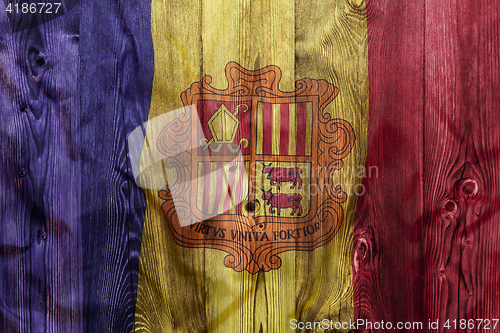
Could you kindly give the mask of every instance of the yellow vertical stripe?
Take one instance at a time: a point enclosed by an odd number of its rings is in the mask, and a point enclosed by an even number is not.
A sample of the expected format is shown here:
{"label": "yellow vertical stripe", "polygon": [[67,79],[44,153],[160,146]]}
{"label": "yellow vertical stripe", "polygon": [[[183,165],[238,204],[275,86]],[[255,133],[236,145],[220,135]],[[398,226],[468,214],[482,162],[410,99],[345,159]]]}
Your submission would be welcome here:
{"label": "yellow vertical stripe", "polygon": [[257,112],[257,134],[256,153],[258,154],[262,154],[263,146],[263,121],[264,123],[263,114],[263,103],[258,103]]}
{"label": "yellow vertical stripe", "polygon": [[272,155],[279,155],[280,141],[280,125],[281,119],[280,108],[280,104],[272,104],[272,115],[273,119],[272,124],[273,124],[272,131]]}
{"label": "yellow vertical stripe", "polygon": [[305,152],[306,156],[311,156],[311,152],[312,132],[312,126],[313,118],[312,120],[313,115],[312,112],[313,112],[311,103],[306,103],[306,124],[307,122],[306,131],[306,141]]}
{"label": "yellow vertical stripe", "polygon": [[297,116],[296,105],[296,103],[289,104],[289,129],[288,150],[288,155],[296,155],[296,151],[297,129]]}
{"label": "yellow vertical stripe", "polygon": [[[225,200],[228,195],[228,176],[226,171],[228,170],[228,162],[223,162],[222,168],[221,169],[222,175],[222,179],[218,179],[218,183],[217,186],[221,186],[221,192],[222,192],[218,203],[218,207],[216,213],[221,215],[224,211],[224,204]],[[214,177],[216,177],[215,174]],[[215,187],[214,190],[215,192]]]}
{"label": "yellow vertical stripe", "polygon": [[215,197],[214,193],[217,186],[218,186],[217,182],[217,178],[215,173],[216,169],[216,164],[215,162],[211,162],[211,172],[209,176],[210,178],[210,193],[204,193],[205,196],[209,196],[209,201],[208,208],[206,213],[208,214],[212,214],[215,203]]}
{"label": "yellow vertical stripe", "polygon": [[[241,196],[242,202],[245,202],[245,199],[249,199],[248,191],[249,181],[249,163],[247,160],[244,164],[244,172],[245,172],[243,180],[242,191]],[[248,216],[248,211],[245,209],[242,210],[244,216]]]}
{"label": "yellow vertical stripe", "polygon": [[[230,214],[234,214],[236,213],[236,209],[235,205],[240,202],[237,202],[241,197],[240,193],[236,193],[237,188],[240,181],[240,177],[242,172],[244,172],[244,166],[241,162],[237,162],[236,165],[235,171],[229,171],[231,170],[225,168],[224,170],[227,170],[229,175],[228,174],[228,179],[231,180],[230,173],[234,172],[234,180],[233,182],[229,181],[228,184],[228,190],[230,190],[230,208],[229,212]],[[227,166],[230,167],[230,165]]]}

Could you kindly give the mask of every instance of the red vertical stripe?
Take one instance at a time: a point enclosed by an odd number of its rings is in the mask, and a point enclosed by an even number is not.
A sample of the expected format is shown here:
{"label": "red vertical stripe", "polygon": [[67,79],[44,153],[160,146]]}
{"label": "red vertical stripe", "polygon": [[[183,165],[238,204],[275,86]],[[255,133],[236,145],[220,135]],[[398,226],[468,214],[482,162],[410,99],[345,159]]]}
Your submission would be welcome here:
{"label": "red vertical stripe", "polygon": [[272,125],[273,121],[272,110],[272,104],[264,103],[263,106],[263,117],[262,121],[263,131],[263,146],[262,153],[265,155],[272,155],[272,132],[273,134]]}
{"label": "red vertical stripe", "polygon": [[280,123],[280,155],[288,155],[289,137],[289,104],[281,104],[280,107],[281,120]]}
{"label": "red vertical stripe", "polygon": [[307,108],[306,103],[297,103],[297,127],[296,150],[296,155],[305,155],[305,144],[306,140],[305,139],[307,123]]}

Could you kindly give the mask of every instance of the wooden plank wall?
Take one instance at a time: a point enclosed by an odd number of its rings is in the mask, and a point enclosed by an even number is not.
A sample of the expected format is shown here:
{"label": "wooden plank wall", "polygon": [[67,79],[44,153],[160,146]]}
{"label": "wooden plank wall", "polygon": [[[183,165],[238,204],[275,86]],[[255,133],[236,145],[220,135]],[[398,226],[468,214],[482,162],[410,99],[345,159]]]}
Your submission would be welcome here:
{"label": "wooden plank wall", "polygon": [[79,157],[80,141],[74,130],[79,127],[78,55],[79,48],[74,36],[78,36],[79,17],[73,12],[68,14],[62,19],[49,21],[43,27],[33,18],[7,17],[3,1],[0,6],[1,26],[1,106],[0,135],[2,144],[1,173],[1,262],[1,299],[0,332],[27,332],[82,331],[83,275],[82,229],[80,193],[81,187],[81,161]]}
{"label": "wooden plank wall", "polygon": [[[0,139],[2,148],[0,182],[0,332],[286,332],[290,319],[347,321],[352,317],[378,322],[423,322],[423,331],[429,331],[427,322],[439,320],[440,332],[449,318],[452,331],[460,331],[460,319],[497,319],[500,312],[498,230],[500,159],[499,87],[499,3],[489,1],[416,1],[374,0],[358,0],[319,1],[250,0],[177,2],[169,1],[85,1],[60,18],[13,33],[4,2],[0,2]],[[351,123],[357,136],[356,144],[337,179],[351,196],[343,206],[346,215],[338,235],[327,245],[310,252],[281,253],[282,268],[266,273],[237,273],[223,265],[225,253],[216,250],[181,248],[173,241],[161,210],[157,191],[137,188],[127,157],[126,135],[149,119],[182,106],[179,94],[207,74],[212,76],[212,87],[226,88],[224,68],[232,60],[251,70],[275,64],[283,70],[282,91],[294,90],[294,81],[303,78],[325,79],[339,88],[339,94],[326,111]],[[377,171],[362,180],[366,192],[357,200],[353,190],[360,181],[357,166]],[[476,320],[470,332],[482,332]],[[74,8],[76,1],[67,1],[66,8]]]}
{"label": "wooden plank wall", "polygon": [[[484,327],[478,328],[478,319],[498,319],[500,311],[498,293],[500,284],[498,267],[499,253],[498,205],[500,168],[499,151],[500,119],[498,115],[499,95],[496,90],[500,76],[498,58],[499,41],[498,3],[483,1],[413,1],[369,0],[367,6],[369,52],[370,113],[367,165],[379,166],[380,178],[364,179],[368,193],[359,199],[356,215],[353,262],[354,272],[354,317],[373,321],[416,321],[423,322],[423,331],[446,331],[443,326],[449,318],[452,332],[467,330],[460,328],[460,319],[476,320],[467,332],[482,332]],[[440,322],[437,330],[429,330],[428,320]],[[453,325],[453,319],[457,319],[457,329]],[[404,331],[419,331],[412,328]]]}
{"label": "wooden plank wall", "polygon": [[132,329],[136,292],[140,243],[146,203],[143,191],[134,182],[128,156],[126,135],[146,121],[150,103],[153,65],[149,2],[119,1],[65,1],[60,9],[66,13],[53,20],[38,14],[7,15],[3,0],[0,5],[0,141],[2,145],[0,183],[0,332],[126,332]]}
{"label": "wooden plank wall", "polygon": [[138,295],[134,332],[290,332],[290,320],[315,321],[325,319],[348,321],[352,316],[352,288],[351,265],[354,210],[356,199],[353,189],[361,180],[356,177],[357,167],[365,163],[368,102],[368,82],[366,25],[364,1],[287,1],[283,0],[259,1],[236,0],[223,2],[207,1],[177,2],[154,0],[152,6],[152,26],[155,51],[155,72],[150,120],[159,115],[182,107],[180,94],[206,74],[212,77],[212,86],[224,90],[227,86],[224,69],[228,62],[235,61],[247,69],[255,70],[270,65],[278,65],[284,74],[279,88],[284,91],[295,90],[294,81],[302,78],[325,79],[339,88],[339,94],[325,111],[350,122],[356,132],[356,145],[345,161],[346,171],[338,174],[338,183],[350,184],[348,201],[343,206],[345,217],[339,233],[329,244],[310,252],[288,252],[280,254],[282,265],[279,269],[264,273],[236,272],[223,264],[226,253],[216,250],[179,247],[174,241],[160,208],[163,201],[158,196],[158,190],[146,191],[148,203],[141,250]]}

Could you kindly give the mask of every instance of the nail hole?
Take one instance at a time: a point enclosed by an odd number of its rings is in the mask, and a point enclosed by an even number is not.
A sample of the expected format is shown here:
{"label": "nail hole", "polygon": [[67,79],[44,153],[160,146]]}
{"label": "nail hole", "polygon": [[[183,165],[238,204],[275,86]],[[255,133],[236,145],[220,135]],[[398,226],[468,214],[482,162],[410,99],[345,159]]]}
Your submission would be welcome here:
{"label": "nail hole", "polygon": [[446,202],[446,203],[444,207],[445,210],[449,212],[453,212],[456,208],[456,203],[450,200],[451,201]]}
{"label": "nail hole", "polygon": [[445,270],[443,268],[441,271],[440,269],[440,274],[443,275],[445,274]]}
{"label": "nail hole", "polygon": [[38,230],[37,233],[38,238],[41,240],[45,240],[47,237],[46,233],[44,231],[40,230]]}
{"label": "nail hole", "polygon": [[21,178],[25,177],[26,176],[26,172],[24,170],[20,170],[18,173],[18,177]]}
{"label": "nail hole", "polygon": [[36,63],[37,66],[42,67],[46,64],[46,62],[44,58],[41,57],[37,59],[35,63]]}
{"label": "nail hole", "polygon": [[25,112],[27,111],[25,107],[22,107],[21,106],[20,111],[24,113]]}
{"label": "nail hole", "polygon": [[470,245],[471,243],[470,239],[469,241],[468,239],[466,242],[467,245]]}

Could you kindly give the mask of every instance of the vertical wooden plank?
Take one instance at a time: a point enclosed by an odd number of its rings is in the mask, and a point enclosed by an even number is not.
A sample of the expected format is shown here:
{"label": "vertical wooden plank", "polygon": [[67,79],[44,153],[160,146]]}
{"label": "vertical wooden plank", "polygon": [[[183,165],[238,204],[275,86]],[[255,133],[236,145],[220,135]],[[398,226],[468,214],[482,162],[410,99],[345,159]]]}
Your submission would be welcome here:
{"label": "vertical wooden plank", "polygon": [[[311,252],[296,252],[296,303],[295,318],[307,322],[319,321],[326,318],[334,322],[349,322],[353,315],[352,254],[352,245],[355,208],[358,194],[363,193],[363,189],[359,185],[365,175],[358,166],[365,166],[367,138],[368,110],[368,62],[367,15],[365,1],[296,1],[295,14],[296,18],[295,75],[296,79],[304,77],[322,78],[339,88],[339,94],[325,111],[335,118],[345,119],[353,126],[356,137],[356,143],[350,154],[345,158],[343,169],[335,172],[333,178],[335,184],[342,184],[344,190],[348,195],[348,201],[343,204],[344,220],[338,233],[330,243]],[[311,281],[306,284],[301,281]]]}
{"label": "vertical wooden plank", "polygon": [[128,332],[132,330],[135,306],[140,244],[146,204],[144,193],[136,184],[130,163],[127,136],[136,128],[146,122],[151,98],[151,87],[153,72],[153,53],[150,26],[150,3],[146,1],[80,1],[80,23],[81,109],[80,130],[82,149],[82,220],[86,224],[83,233],[84,292],[85,332]]}
{"label": "vertical wooden plank", "polygon": [[2,220],[2,278],[1,282],[2,312],[2,332],[38,332],[83,331],[82,227],[80,203],[81,165],[79,157],[79,100],[78,83],[79,59],[78,32],[79,18],[74,11],[42,24],[37,21],[41,17],[12,17],[8,27],[5,8],[2,8],[2,97],[2,118],[1,136],[6,148],[2,165],[1,197],[7,199],[1,209],[6,218]]}
{"label": "vertical wooden plank", "polygon": [[[368,37],[368,61],[370,90],[367,168],[376,167],[379,175],[364,179],[366,193],[358,199],[354,236],[353,271],[355,318],[377,322],[390,322],[419,320],[422,304],[418,297],[421,287],[421,261],[420,228],[423,217],[423,145],[424,73],[424,4],[417,1],[403,3],[392,1],[367,1]],[[359,330],[363,331],[367,327],[362,326]]]}
{"label": "vertical wooden plank", "polygon": [[[83,314],[80,309],[83,302],[83,270],[81,203],[81,169],[79,127],[80,107],[78,77],[79,71],[78,14],[77,9],[28,31],[27,46],[31,72],[36,77],[30,87],[30,95],[39,97],[33,102],[27,115],[28,138],[31,164],[30,169],[34,190],[34,207],[30,235],[38,239],[32,246],[31,266],[35,267],[44,262],[43,270],[37,271],[37,277],[45,281],[45,285],[35,288],[41,297],[31,296],[31,305],[35,304],[37,299],[44,301],[44,309],[32,309],[31,329],[51,332],[68,330],[78,332],[83,331]],[[31,59],[30,51],[34,47],[39,51],[38,60]],[[46,322],[45,327],[38,326],[43,317]]]}
{"label": "vertical wooden plank", "polygon": [[[498,234],[496,210],[498,191],[490,186],[498,181],[498,161],[498,157],[488,152],[498,150],[497,136],[489,128],[499,126],[499,117],[491,112],[498,104],[491,81],[498,74],[497,55],[489,49],[498,46],[498,39],[493,37],[499,26],[491,25],[491,15],[499,14],[497,10],[484,3],[477,7],[478,3],[466,2],[459,6],[452,2],[444,2],[438,8],[432,3],[426,4],[426,91],[430,91],[426,99],[425,120],[429,119],[434,125],[425,129],[426,138],[439,138],[438,145],[426,144],[426,171],[424,181],[424,192],[429,193],[424,204],[436,213],[429,216],[429,225],[425,230],[426,249],[424,255],[426,266],[426,284],[424,301],[428,305],[426,316],[442,323],[449,319],[450,329],[455,329],[454,319],[457,324],[456,330],[464,332],[463,321],[480,319],[494,319],[498,313],[498,304],[494,297],[486,299],[487,289],[498,285],[498,272],[490,268],[495,262],[495,252],[487,245],[496,240]],[[468,331],[484,331],[474,324]],[[488,45],[485,49],[483,43]]]}
{"label": "vertical wooden plank", "polygon": [[[479,192],[476,206],[471,210],[482,214],[471,223],[468,232],[474,235],[469,244],[472,248],[479,247],[475,252],[475,256],[470,256],[467,260],[470,265],[471,275],[479,277],[474,282],[472,294],[467,301],[466,313],[469,318],[496,318],[500,312],[500,301],[496,296],[500,287],[499,252],[496,245],[499,241],[498,216],[499,201],[500,163],[499,157],[500,123],[499,115],[497,111],[500,104],[500,96],[497,92],[497,88],[500,78],[500,66],[497,51],[500,45],[498,18],[500,16],[498,4],[485,1],[481,1],[474,18],[479,22],[477,26],[477,59],[477,114],[470,109],[470,120],[473,125],[474,143],[478,145],[477,156],[483,175],[482,188],[479,189],[484,191],[484,196]],[[482,130],[479,136],[478,129]],[[466,44],[463,49],[468,49]]]}
{"label": "vertical wooden plank", "polygon": [[467,112],[463,113],[462,99],[459,95],[460,87],[460,60],[463,55],[458,44],[457,7],[454,3],[446,1],[438,5],[426,1],[425,14],[425,88],[426,94],[424,115],[425,121],[433,125],[424,128],[424,138],[435,138],[434,144],[425,144],[424,164],[426,168],[424,175],[424,205],[430,212],[423,224],[422,240],[426,243],[422,255],[424,262],[424,285],[425,295],[422,303],[427,304],[425,316],[433,320],[459,319],[460,299],[464,291],[461,281],[460,262],[464,226],[457,213],[460,209],[453,190],[454,185],[461,177],[464,159],[467,154],[468,139],[460,139],[464,134],[468,136]]}
{"label": "vertical wooden plank", "polygon": [[0,5],[0,111],[0,141],[4,151],[0,156],[0,214],[2,222],[0,226],[0,293],[1,297],[0,316],[0,328],[6,332],[25,332],[29,330],[30,303],[29,292],[29,284],[25,282],[29,275],[28,254],[30,241],[29,236],[29,222],[31,217],[33,194],[30,178],[26,176],[29,157],[27,149],[23,149],[26,142],[26,137],[23,124],[25,115],[21,112],[22,106],[22,81],[26,74],[16,63],[20,49],[17,35],[12,33],[12,30],[3,1]]}
{"label": "vertical wooden plank", "polygon": [[[181,332],[187,331],[201,332],[207,323],[205,309],[204,270],[197,262],[204,259],[204,251],[200,249],[188,249],[178,246],[174,241],[161,210],[161,203],[158,197],[158,189],[145,190],[148,203],[145,218],[144,232],[141,244],[137,305],[135,313],[134,332],[176,331]],[[180,92],[202,78],[202,36],[200,35],[202,19],[202,1],[189,2],[151,1],[151,23],[154,51],[154,73],[152,97],[146,136],[156,137],[163,128],[155,125],[154,118],[181,107]],[[156,142],[148,142],[150,147],[154,147]]]}
{"label": "vertical wooden plank", "polygon": [[[240,14],[248,17],[249,23],[248,27],[235,42],[246,46],[247,52],[238,54],[238,58],[242,65],[248,68],[256,69],[271,65],[276,65],[282,70],[283,76],[280,82],[280,89],[284,91],[294,91],[294,79],[295,59],[293,50],[295,49],[295,27],[297,23],[295,19],[295,2],[283,0],[272,0],[270,1],[252,1],[250,7]],[[280,269],[267,272],[258,272],[256,277],[252,277],[252,283],[253,291],[247,302],[253,305],[240,308],[241,318],[245,318],[254,324],[243,328],[247,331],[260,332],[286,331],[289,327],[288,318],[294,317],[295,307],[294,292],[297,275],[294,266],[295,253],[289,252],[282,256],[282,265]],[[279,151],[279,144],[275,138],[279,136],[279,132],[272,139],[271,155],[274,149]],[[224,332],[224,326],[216,329]],[[273,111],[273,122],[279,117],[274,117],[274,107]],[[271,145],[269,140],[265,145]]]}

